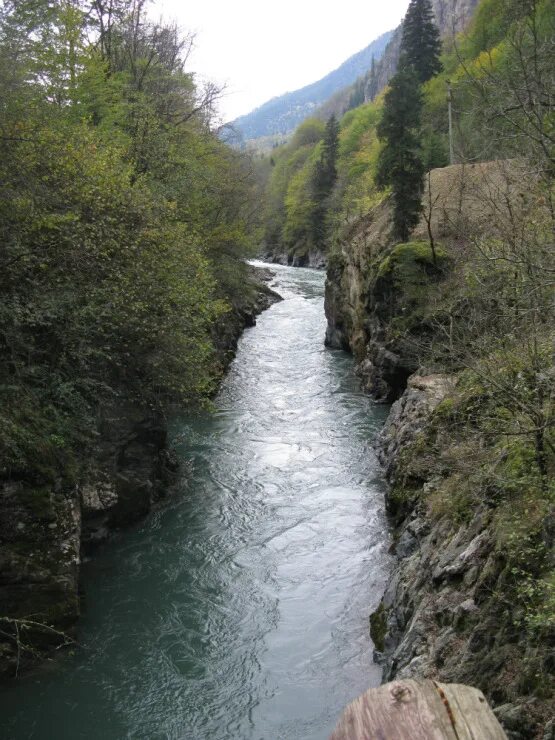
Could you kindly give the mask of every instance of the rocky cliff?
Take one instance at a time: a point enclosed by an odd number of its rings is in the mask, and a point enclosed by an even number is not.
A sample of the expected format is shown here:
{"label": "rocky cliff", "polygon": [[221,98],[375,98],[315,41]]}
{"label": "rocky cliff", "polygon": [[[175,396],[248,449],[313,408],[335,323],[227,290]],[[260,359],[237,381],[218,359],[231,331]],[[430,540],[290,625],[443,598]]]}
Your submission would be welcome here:
{"label": "rocky cliff", "polygon": [[[511,740],[521,740],[537,737],[551,740],[555,735],[553,687],[555,664],[554,644],[533,637],[523,624],[521,608],[507,596],[515,592],[514,575],[499,541],[502,537],[497,514],[487,496],[476,500],[463,516],[455,514],[452,500],[463,485],[447,462],[455,444],[446,416],[462,395],[455,377],[436,374],[429,376],[411,375],[406,391],[393,406],[378,443],[378,449],[390,486],[385,502],[395,524],[394,547],[398,562],[378,611],[371,616],[372,635],[384,668],[384,682],[397,678],[423,677],[477,686],[484,691]],[[463,436],[456,443],[466,443]]]}
{"label": "rocky cliff", "polygon": [[[48,654],[53,649],[71,642],[72,628],[80,614],[79,577],[81,556],[84,549],[89,552],[115,528],[123,527],[145,516],[156,502],[162,498],[177,471],[177,462],[167,444],[166,419],[160,414],[151,412],[131,403],[115,401],[101,409],[97,448],[90,451],[89,469],[77,473],[68,471],[67,479],[53,479],[50,484],[33,485],[29,482],[8,480],[0,482],[0,677],[11,677]],[[266,270],[252,270],[249,285],[215,331],[215,344],[221,367],[225,370],[233,358],[239,337],[245,327],[256,323],[256,315],[281,298],[266,285],[271,275]]]}
{"label": "rocky cliff", "polygon": [[[525,175],[516,161],[455,166],[433,171],[423,200],[424,214],[409,244],[393,244],[389,236],[390,206],[386,200],[346,229],[340,250],[330,257],[326,285],[327,343],[354,352],[361,381],[376,400],[394,402],[379,442],[379,455],[390,485],[385,504],[392,519],[398,563],[378,611],[371,618],[373,640],[384,663],[384,679],[424,677],[479,686],[491,701],[511,740],[554,737],[555,649],[550,582],[554,560],[555,522],[551,494],[554,460],[538,457],[533,433],[523,431],[521,406],[510,411],[511,403],[522,403],[518,383],[530,367],[522,359],[523,344],[506,349],[514,340],[508,314],[498,312],[497,297],[483,288],[494,269],[488,251],[483,262],[472,262],[475,245],[482,256],[485,245],[509,243],[515,225],[534,222],[525,212]],[[553,390],[552,348],[548,324],[539,331],[537,342],[546,341],[546,399]],[[487,342],[480,338],[482,311],[492,311],[497,323],[502,314],[509,324],[495,324]],[[477,341],[488,360],[482,369],[477,350],[470,362],[457,360],[466,353],[465,343]],[[502,337],[503,352],[495,359],[489,356],[498,332]],[[452,321],[464,331],[453,345]],[[511,287],[514,273],[502,275]]]}
{"label": "rocky cliff", "polygon": [[[471,165],[455,165],[432,171],[423,196],[423,215],[408,244],[393,245],[391,241],[391,206],[387,198],[366,215],[351,222],[345,230],[338,248],[329,258],[326,286],[325,309],[328,323],[325,343],[352,352],[357,363],[357,371],[366,389],[379,401],[392,402],[404,391],[408,378],[421,364],[421,349],[429,344],[434,332],[433,296],[440,293],[447,277],[458,269],[464,257],[467,242],[483,234],[498,235],[495,224],[499,222],[499,203],[507,202],[507,192],[518,189],[519,175],[517,166],[506,162],[490,162]],[[435,258],[430,246],[429,230],[434,236]]]}
{"label": "rocky cliff", "polygon": [[275,264],[287,265],[295,267],[307,267],[321,270],[327,268],[327,255],[316,249],[311,248],[302,254],[282,252],[275,252],[269,251],[263,256],[264,260],[271,262]]}

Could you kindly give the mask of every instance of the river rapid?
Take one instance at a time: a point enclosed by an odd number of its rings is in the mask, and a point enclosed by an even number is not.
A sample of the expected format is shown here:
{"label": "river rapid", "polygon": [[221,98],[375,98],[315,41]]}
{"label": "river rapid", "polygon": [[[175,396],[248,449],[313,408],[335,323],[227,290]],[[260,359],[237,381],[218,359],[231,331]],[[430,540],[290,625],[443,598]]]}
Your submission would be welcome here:
{"label": "river rapid", "polygon": [[182,740],[325,740],[346,704],[370,686],[379,685],[381,670],[373,663],[367,616],[378,605],[390,565],[381,476],[370,442],[382,425],[387,409],[375,406],[360,392],[349,355],[324,348],[323,272],[275,266],[274,288],[285,298],[259,317],[257,325],[243,334],[236,358],[216,400],[214,413],[174,421],[174,438],[184,469],[182,488],[165,505],[134,529],[119,533],[83,566],[84,614],[79,626],[79,648],[72,654],[1,689],[0,696],[0,737],[7,739],[74,740],[166,739]]}

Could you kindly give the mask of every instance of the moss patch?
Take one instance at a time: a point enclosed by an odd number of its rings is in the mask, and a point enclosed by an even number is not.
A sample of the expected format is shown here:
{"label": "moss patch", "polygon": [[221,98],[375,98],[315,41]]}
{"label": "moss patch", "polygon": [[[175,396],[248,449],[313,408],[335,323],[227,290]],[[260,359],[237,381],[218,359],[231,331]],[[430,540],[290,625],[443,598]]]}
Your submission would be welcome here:
{"label": "moss patch", "polygon": [[371,614],[369,618],[370,624],[370,636],[376,648],[379,652],[383,652],[385,648],[385,638],[387,631],[387,617],[388,613],[382,601],[376,611]]}
{"label": "moss patch", "polygon": [[436,245],[436,262],[434,266],[433,254],[429,243],[419,241],[400,244],[396,245],[391,251],[388,256],[383,259],[378,266],[377,277],[382,278],[393,276],[395,281],[403,285],[422,282],[434,270],[440,270],[445,267],[448,257],[447,253],[441,245]]}

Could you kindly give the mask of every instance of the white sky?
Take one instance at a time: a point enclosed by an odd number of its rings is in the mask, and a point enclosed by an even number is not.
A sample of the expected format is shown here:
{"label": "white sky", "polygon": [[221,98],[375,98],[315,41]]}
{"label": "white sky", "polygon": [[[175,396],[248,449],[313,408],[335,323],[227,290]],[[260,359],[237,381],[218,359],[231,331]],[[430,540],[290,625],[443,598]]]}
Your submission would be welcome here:
{"label": "white sky", "polygon": [[176,20],[184,31],[192,31],[197,33],[195,53],[189,62],[189,69],[214,82],[226,84],[226,93],[220,105],[222,117],[228,121],[248,112],[272,97],[296,89],[319,79],[383,33],[396,27],[404,16],[409,0],[344,0],[326,3],[319,0],[282,0],[276,3],[264,3],[259,0],[152,0],[151,14],[169,20]]}

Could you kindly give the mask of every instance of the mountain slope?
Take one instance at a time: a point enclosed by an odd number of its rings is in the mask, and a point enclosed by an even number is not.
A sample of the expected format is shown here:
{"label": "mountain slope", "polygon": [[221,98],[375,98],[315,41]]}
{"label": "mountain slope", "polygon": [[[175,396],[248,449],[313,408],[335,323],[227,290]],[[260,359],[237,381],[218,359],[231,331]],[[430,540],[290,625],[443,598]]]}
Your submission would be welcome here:
{"label": "mountain slope", "polygon": [[231,124],[243,141],[261,137],[288,133],[294,130],[296,126],[337,91],[351,84],[369,69],[373,57],[377,60],[381,57],[393,33],[387,32],[375,40],[367,47],[351,57],[338,68],[320,80],[296,91],[290,92],[272,99],[250,113],[238,118]]}
{"label": "mountain slope", "polygon": [[[390,34],[390,38],[384,51],[372,70],[369,65],[357,80],[336,91],[318,110],[314,111],[314,115],[324,119],[333,114],[340,117],[349,109],[352,96],[358,86],[365,101],[372,100],[386,87],[396,71],[399,57],[402,34],[402,23]],[[437,25],[443,40],[447,39],[463,31],[468,26],[479,0],[431,0],[432,7]]]}

